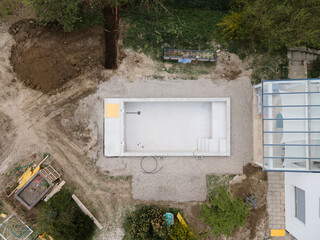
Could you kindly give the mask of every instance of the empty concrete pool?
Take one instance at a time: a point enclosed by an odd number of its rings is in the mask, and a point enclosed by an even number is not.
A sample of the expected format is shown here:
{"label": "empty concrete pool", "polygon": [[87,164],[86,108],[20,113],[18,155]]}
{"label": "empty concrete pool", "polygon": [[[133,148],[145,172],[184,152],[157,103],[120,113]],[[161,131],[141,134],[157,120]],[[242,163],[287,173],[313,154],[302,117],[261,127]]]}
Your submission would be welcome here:
{"label": "empty concrete pool", "polygon": [[106,98],[104,101],[104,154],[109,157],[118,156],[230,156],[230,98]]}

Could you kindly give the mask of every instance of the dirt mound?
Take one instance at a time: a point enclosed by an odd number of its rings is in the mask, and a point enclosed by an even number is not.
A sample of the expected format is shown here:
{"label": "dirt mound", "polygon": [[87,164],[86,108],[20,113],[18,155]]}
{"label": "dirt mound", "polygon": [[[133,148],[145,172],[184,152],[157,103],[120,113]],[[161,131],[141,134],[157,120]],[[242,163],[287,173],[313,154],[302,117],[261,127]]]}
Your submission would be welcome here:
{"label": "dirt mound", "polygon": [[10,32],[14,37],[16,44],[12,49],[11,62],[20,80],[24,82],[27,86],[40,90],[46,93],[58,88],[69,80],[78,76],[97,67],[102,67],[104,60],[104,37],[103,29],[97,26],[85,29],[80,29],[71,33],[65,33],[55,25],[51,25],[44,27],[40,25],[34,20],[28,20],[18,21],[10,28]]}
{"label": "dirt mound", "polygon": [[244,227],[238,229],[232,239],[263,239],[267,230],[267,222],[266,201],[267,191],[268,189],[267,176],[266,172],[263,171],[261,167],[251,164],[247,164],[243,169],[245,176],[237,179],[233,179],[230,183],[230,189],[235,191],[236,195],[241,198],[246,202],[249,201],[252,205],[251,213],[246,222]]}

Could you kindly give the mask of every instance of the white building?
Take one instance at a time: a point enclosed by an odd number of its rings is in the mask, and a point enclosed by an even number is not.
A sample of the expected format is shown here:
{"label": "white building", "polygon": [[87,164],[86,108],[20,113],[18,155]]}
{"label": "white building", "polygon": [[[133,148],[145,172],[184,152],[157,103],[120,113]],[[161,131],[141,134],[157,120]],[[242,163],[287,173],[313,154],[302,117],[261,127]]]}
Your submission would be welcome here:
{"label": "white building", "polygon": [[320,240],[320,173],[306,173],[286,172],[285,175],[285,208],[286,230],[296,238],[299,240]]}
{"label": "white building", "polygon": [[285,172],[285,226],[287,231],[292,235],[299,240],[320,240],[320,128],[320,79],[289,79],[287,80],[266,80],[262,82],[262,102],[263,127],[264,171],[280,171]]}

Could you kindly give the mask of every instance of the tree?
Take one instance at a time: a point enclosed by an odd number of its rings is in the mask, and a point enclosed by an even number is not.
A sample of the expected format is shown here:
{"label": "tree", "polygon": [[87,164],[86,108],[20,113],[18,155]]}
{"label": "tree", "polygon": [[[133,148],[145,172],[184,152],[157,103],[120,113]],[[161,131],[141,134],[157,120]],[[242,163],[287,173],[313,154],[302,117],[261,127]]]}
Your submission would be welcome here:
{"label": "tree", "polygon": [[88,240],[92,239],[93,234],[95,230],[95,226],[93,220],[82,212],[82,211],[73,200],[69,191],[63,188],[60,192],[52,197],[48,202],[43,204],[38,215],[38,220],[40,227],[40,229],[50,235],[55,239],[64,240]]}
{"label": "tree", "polygon": [[308,1],[292,0],[280,1],[276,0],[237,0],[242,3],[241,7],[236,8],[231,11],[225,16],[220,24],[222,28],[222,32],[225,38],[242,42],[248,42],[255,43],[259,48],[273,52],[292,47],[305,46],[316,48],[320,48],[320,0],[306,0]]}

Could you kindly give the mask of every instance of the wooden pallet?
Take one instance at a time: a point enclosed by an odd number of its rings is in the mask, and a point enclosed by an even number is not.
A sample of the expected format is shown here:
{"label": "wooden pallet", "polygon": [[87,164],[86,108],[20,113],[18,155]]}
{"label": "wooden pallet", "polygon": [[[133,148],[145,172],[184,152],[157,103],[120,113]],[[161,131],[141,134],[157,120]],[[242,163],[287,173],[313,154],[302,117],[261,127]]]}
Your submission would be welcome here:
{"label": "wooden pallet", "polygon": [[211,61],[211,62],[215,61],[217,57],[217,53],[215,51],[201,50],[192,50],[174,49],[164,49],[164,59],[171,60],[177,60],[186,59],[191,61],[195,60],[200,61]]}
{"label": "wooden pallet", "polygon": [[50,165],[41,170],[41,174],[49,181],[52,183],[53,182],[57,180],[60,176],[60,174]]}

